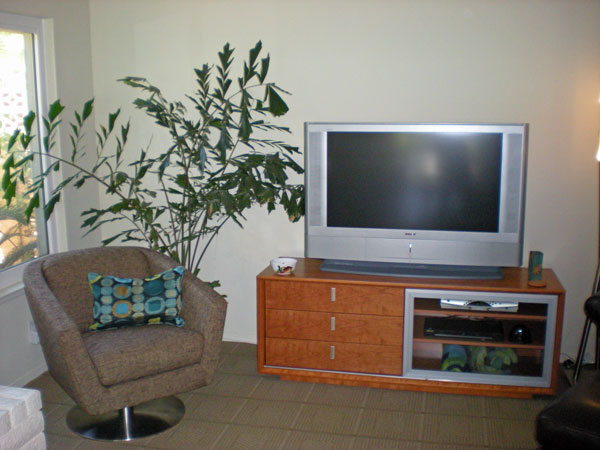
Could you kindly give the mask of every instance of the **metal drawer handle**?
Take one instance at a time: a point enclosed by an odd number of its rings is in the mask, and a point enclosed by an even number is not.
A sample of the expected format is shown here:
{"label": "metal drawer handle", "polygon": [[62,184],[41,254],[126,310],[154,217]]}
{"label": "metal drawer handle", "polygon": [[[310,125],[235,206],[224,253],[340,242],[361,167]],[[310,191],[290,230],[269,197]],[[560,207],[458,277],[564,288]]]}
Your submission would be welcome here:
{"label": "metal drawer handle", "polygon": [[331,331],[335,331],[335,317],[331,317],[330,322],[330,329]]}
{"label": "metal drawer handle", "polygon": [[335,302],[336,300],[336,288],[332,286],[330,296],[331,302]]}
{"label": "metal drawer handle", "polygon": [[330,346],[330,359],[333,360],[335,359],[335,346]]}

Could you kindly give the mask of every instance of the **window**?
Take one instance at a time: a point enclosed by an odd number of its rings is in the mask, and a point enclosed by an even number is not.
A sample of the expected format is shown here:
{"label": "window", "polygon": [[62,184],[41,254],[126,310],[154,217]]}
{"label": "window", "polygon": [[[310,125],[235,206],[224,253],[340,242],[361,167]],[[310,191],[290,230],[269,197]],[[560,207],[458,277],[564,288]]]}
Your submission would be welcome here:
{"label": "window", "polygon": [[[31,110],[35,111],[37,116],[46,109],[49,83],[46,71],[48,67],[47,54],[48,41],[51,41],[51,21],[44,19],[0,13],[0,164],[6,156],[8,140],[16,128],[22,126],[23,117]],[[15,268],[31,259],[48,253],[49,249],[48,228],[42,210],[36,211],[34,220],[27,224],[24,214],[28,199],[20,195],[8,208],[4,200],[0,198],[0,294],[8,285],[20,282],[20,269]],[[42,168],[33,167],[29,176],[34,176]],[[38,137],[42,128],[38,125]]]}
{"label": "window", "polygon": [[[21,126],[24,116],[31,110],[36,111],[35,67],[33,61],[33,34],[0,29],[0,98],[0,160],[4,160],[9,139],[14,129]],[[27,223],[24,212],[27,205],[28,198],[21,194],[7,207],[5,200],[0,200],[0,269],[5,269],[21,263],[47,252],[47,247],[45,239],[45,221],[36,214],[31,222]]]}

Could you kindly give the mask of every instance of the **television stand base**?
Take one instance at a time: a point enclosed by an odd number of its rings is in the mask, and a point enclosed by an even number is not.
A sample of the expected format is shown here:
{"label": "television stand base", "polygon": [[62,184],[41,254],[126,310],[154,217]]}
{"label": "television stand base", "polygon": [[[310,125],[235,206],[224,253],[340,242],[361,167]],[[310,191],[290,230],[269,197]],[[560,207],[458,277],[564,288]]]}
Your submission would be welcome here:
{"label": "television stand base", "polygon": [[321,271],[357,274],[402,277],[429,278],[460,279],[485,279],[500,280],[504,278],[503,268],[490,266],[466,266],[397,263],[362,261],[352,261],[328,259],[323,261],[321,267]]}

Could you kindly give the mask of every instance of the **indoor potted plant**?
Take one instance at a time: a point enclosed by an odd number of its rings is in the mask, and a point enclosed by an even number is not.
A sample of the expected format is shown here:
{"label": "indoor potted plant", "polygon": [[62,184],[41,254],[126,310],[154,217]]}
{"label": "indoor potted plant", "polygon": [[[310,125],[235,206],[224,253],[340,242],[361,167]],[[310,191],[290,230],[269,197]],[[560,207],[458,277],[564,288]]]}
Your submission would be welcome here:
{"label": "indoor potted plant", "polygon": [[[2,181],[3,196],[8,205],[15,199],[19,184],[26,183],[25,172],[34,160],[41,157],[46,161],[45,169],[27,185],[25,193],[29,200],[25,213],[28,219],[42,206],[45,215],[50,216],[64,189],[71,187],[79,188],[89,181],[99,182],[109,200],[110,206],[87,209],[82,214],[82,227],[89,233],[109,222],[121,221],[125,226],[101,242],[105,246],[116,240],[144,242],[149,247],[169,255],[195,274],[208,247],[221,228],[230,220],[242,226],[245,210],[256,204],[266,205],[270,212],[280,203],[292,221],[298,221],[304,212],[304,188],[302,184],[290,184],[288,173],[303,174],[303,169],[294,159],[299,150],[272,135],[290,133],[290,129],[271,123],[270,118],[283,115],[289,110],[281,95],[287,93],[267,79],[270,57],[260,57],[262,45],[260,41],[250,51],[239,77],[232,78],[233,49],[227,43],[219,54],[216,66],[205,64],[195,72],[198,89],[183,101],[168,101],[158,88],[144,78],[126,77],[119,81],[142,93],[133,103],[170,135],[170,146],[158,152],[149,147],[134,151],[127,146],[131,123],[122,120],[120,109],[108,115],[107,122],[97,129],[95,154],[92,163],[80,144],[86,122],[91,118],[94,100],[88,101],[68,125],[62,122],[63,105],[58,101],[52,104],[43,122],[44,134],[41,151],[30,151],[34,139],[36,116],[32,111],[25,117],[23,130],[16,130],[9,140]],[[55,146],[56,132],[61,128],[70,134],[70,155]],[[67,165],[69,175],[50,188],[47,196],[43,195],[44,183],[48,185],[52,174]]]}

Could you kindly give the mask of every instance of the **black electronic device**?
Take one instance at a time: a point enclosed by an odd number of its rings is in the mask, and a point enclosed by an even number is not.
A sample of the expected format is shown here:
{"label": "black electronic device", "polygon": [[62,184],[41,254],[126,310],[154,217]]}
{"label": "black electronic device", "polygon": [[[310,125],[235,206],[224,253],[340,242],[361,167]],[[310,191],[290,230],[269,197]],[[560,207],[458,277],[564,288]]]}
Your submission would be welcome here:
{"label": "black electronic device", "polygon": [[509,334],[509,340],[512,342],[522,344],[527,344],[532,342],[532,337],[530,329],[526,325],[520,324],[516,324],[511,330]]}
{"label": "black electronic device", "polygon": [[425,317],[424,336],[447,337],[451,337],[496,342],[504,340],[504,335],[502,322],[492,319],[473,319],[450,317]]}

